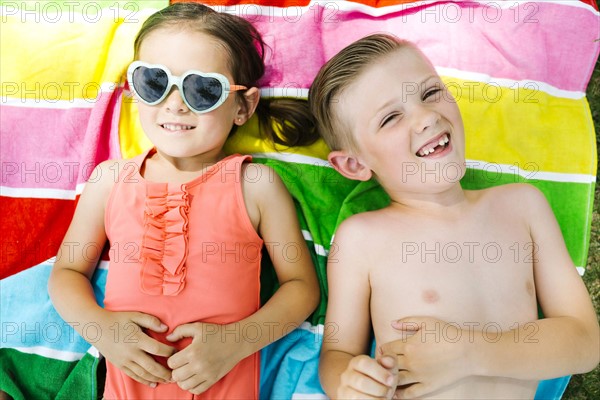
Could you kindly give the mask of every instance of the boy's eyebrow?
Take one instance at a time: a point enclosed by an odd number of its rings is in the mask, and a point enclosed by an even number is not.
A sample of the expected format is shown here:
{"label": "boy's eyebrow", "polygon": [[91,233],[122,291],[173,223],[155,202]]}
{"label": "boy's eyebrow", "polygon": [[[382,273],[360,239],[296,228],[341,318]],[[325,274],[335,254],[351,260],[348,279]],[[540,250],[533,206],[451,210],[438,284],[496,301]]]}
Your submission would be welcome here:
{"label": "boy's eyebrow", "polygon": [[[384,109],[398,100],[394,97],[389,100],[379,107],[377,108],[376,112],[376,116],[380,113],[382,109]],[[432,74],[423,79],[417,84],[419,88],[420,88],[426,84],[427,82],[433,78],[438,78],[438,75],[434,74]],[[408,87],[410,87],[410,84],[413,84],[413,82],[404,82],[403,85],[403,90]],[[402,97],[404,98],[404,92]],[[410,92],[414,95],[415,93]]]}

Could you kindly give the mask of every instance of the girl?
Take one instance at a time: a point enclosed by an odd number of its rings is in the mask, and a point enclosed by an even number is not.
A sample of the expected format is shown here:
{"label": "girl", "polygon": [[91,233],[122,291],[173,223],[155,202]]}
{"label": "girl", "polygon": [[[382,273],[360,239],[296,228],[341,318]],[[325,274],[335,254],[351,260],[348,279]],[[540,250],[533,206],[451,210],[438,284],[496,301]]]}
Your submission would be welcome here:
{"label": "girl", "polygon": [[[311,260],[297,222],[294,205],[281,180],[267,166],[247,163],[249,156],[223,154],[223,144],[236,127],[245,123],[258,107],[265,134],[278,143],[296,145],[315,140],[301,135],[304,130],[303,110],[297,104],[295,116],[284,113],[291,107],[260,103],[257,82],[264,72],[262,39],[256,29],[243,19],[193,3],[178,3],[152,15],[144,24],[135,41],[135,60],[128,69],[128,82],[139,101],[140,123],[155,148],[131,160],[107,161],[97,165],[94,176],[101,177],[86,185],[60,252],[69,255],[56,261],[49,283],[50,295],[59,314],[84,336],[86,323],[100,327],[102,335],[94,345],[108,360],[104,398],[258,398],[259,350],[281,337],[311,313],[319,299],[318,285]],[[111,260],[106,286],[105,309],[96,304],[90,280],[99,258],[66,250],[75,243],[102,248],[108,239],[111,247]],[[265,241],[281,287],[261,309],[259,287],[261,249]],[[284,245],[297,247],[299,256],[292,261],[279,251]],[[273,134],[272,119],[285,121],[281,134]],[[271,108],[275,117],[263,114]]]}

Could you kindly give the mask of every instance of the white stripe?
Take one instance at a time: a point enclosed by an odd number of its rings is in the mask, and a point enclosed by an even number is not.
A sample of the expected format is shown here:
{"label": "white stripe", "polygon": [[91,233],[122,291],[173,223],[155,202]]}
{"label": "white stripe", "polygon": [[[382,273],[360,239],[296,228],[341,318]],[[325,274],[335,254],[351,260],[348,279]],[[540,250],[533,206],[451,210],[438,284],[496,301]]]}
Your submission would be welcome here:
{"label": "white stripe", "polygon": [[324,394],[312,394],[294,393],[292,396],[292,400],[328,400],[329,398]]}
{"label": "white stripe", "polygon": [[88,349],[87,353],[91,355],[96,358],[102,358],[102,357],[98,350],[93,346],[92,346]]}
{"label": "white stripe", "polygon": [[327,257],[329,253],[330,252],[321,245],[316,243],[315,242],[310,232],[302,229],[302,233],[305,240],[313,242],[313,246],[316,254],[322,256]]}
{"label": "white stripe", "polygon": [[[76,97],[72,99],[66,100],[51,98],[43,98],[44,94],[44,88],[40,86],[33,90],[29,87],[27,87],[25,82],[21,82],[16,95],[23,93],[30,91],[41,97],[27,98],[23,97],[5,96],[0,97],[0,104],[4,106],[52,109],[70,109],[77,108],[90,109],[94,107],[102,95],[111,95],[118,88],[122,86],[116,83],[110,82],[106,82],[100,85],[94,84],[94,89],[99,88],[97,97],[87,99]],[[66,82],[70,84],[62,88],[70,93],[82,93],[83,90],[77,82]],[[82,86],[91,85],[93,83],[89,83]]]}
{"label": "white stripe", "polygon": [[577,270],[580,276],[583,276],[585,273],[585,267],[576,267]]}
{"label": "white stripe", "polygon": [[323,335],[324,331],[324,326],[323,324],[319,324],[315,326],[310,323],[306,321],[305,321],[297,328],[308,331],[316,335]]}
{"label": "white stripe", "polygon": [[14,349],[19,351],[23,353],[32,354],[54,359],[68,362],[77,361],[81,359],[84,354],[80,353],[51,349],[46,347],[40,346],[36,346],[34,347],[15,347]]}
{"label": "white stripe", "polygon": [[[512,1],[501,0],[491,1],[475,0],[477,2],[487,6],[498,8],[514,8],[515,4],[524,5],[530,4],[535,6],[537,2],[533,2],[530,0],[510,0]],[[591,5],[584,3],[579,0],[544,0],[543,2],[563,5],[564,6],[568,6],[585,9],[595,14],[600,15],[600,13],[594,9]],[[536,9],[531,10],[532,14],[531,17],[534,18],[534,12]]]}
{"label": "white stripe", "polygon": [[[271,23],[273,18],[281,18],[290,23],[296,23],[302,18],[309,18],[318,19],[322,22],[327,23],[331,23],[338,22],[337,17],[337,12],[360,12],[366,15],[377,17],[425,5],[434,5],[441,0],[418,1],[413,3],[392,5],[383,7],[374,7],[359,3],[343,1],[317,0],[313,0],[306,6],[288,6],[284,7],[266,6],[251,4],[240,4],[228,6],[210,6],[215,10],[243,17],[252,21],[254,16],[263,17],[268,18]],[[318,10],[316,6],[320,6],[322,10]]]}
{"label": "white stripe", "polygon": [[307,99],[308,95],[309,89],[305,88],[289,87],[284,88],[270,87],[260,89],[261,97],[270,98],[278,98],[282,97],[287,98],[303,99]]}
{"label": "white stripe", "polygon": [[593,175],[550,172],[540,171],[533,168],[537,168],[536,163],[526,163],[523,167],[527,167],[527,164],[531,164],[532,169],[523,169],[516,165],[501,164],[477,160],[466,160],[467,167],[472,169],[483,170],[490,173],[516,174],[526,179],[535,180],[540,180],[557,182],[576,183],[588,184],[596,181],[596,177]]}
{"label": "white stripe", "polygon": [[97,267],[98,270],[108,270],[109,268],[109,261],[105,260],[101,260],[98,264]]}
{"label": "white stripe", "polygon": [[[381,7],[374,7],[363,4],[345,1],[313,0],[306,6],[289,6],[285,7],[263,6],[252,4],[240,4],[229,6],[210,6],[215,10],[247,18],[251,20],[253,16],[265,17],[272,21],[273,18],[282,18],[291,23],[297,22],[302,18],[319,18],[322,22],[337,22],[336,13],[341,12],[350,12],[357,11],[370,16],[378,17],[426,5],[435,6],[438,2],[440,7],[447,7],[445,3],[438,0],[421,1],[405,4],[400,4]],[[536,3],[529,0],[519,1],[480,1],[479,3],[488,7],[502,9],[515,8],[515,5],[524,6],[531,4],[535,7]],[[580,1],[565,0],[561,1],[556,1],[552,3],[567,6],[574,6],[598,14],[593,7]],[[533,18],[537,9],[533,9],[531,14],[523,15],[523,19],[528,15]],[[321,6],[322,10],[318,15],[316,6]]]}
{"label": "white stripe", "polygon": [[323,167],[327,167],[331,168],[331,165],[325,160],[318,158],[299,154],[279,152],[275,153],[268,152],[268,153],[263,152],[251,153],[251,157],[260,158],[273,159],[275,160],[293,163],[310,165]]}
{"label": "white stripe", "polygon": [[0,194],[5,197],[20,198],[31,198],[50,199],[73,200],[76,198],[76,191],[71,190],[40,188],[13,188],[5,186],[0,186]]}
{"label": "white stripe", "polygon": [[[560,97],[577,100],[582,98],[586,95],[585,92],[564,90],[555,87],[544,82],[532,80],[520,80],[520,81],[502,78],[494,78],[489,75],[481,73],[460,70],[452,68],[436,67],[438,75],[452,77],[466,81],[479,82],[489,86],[503,87],[515,90],[522,89],[528,89],[532,91],[540,91],[556,97]],[[523,102],[527,101],[524,94]],[[479,88],[473,88],[474,91]],[[534,102],[534,99],[529,100]]]}

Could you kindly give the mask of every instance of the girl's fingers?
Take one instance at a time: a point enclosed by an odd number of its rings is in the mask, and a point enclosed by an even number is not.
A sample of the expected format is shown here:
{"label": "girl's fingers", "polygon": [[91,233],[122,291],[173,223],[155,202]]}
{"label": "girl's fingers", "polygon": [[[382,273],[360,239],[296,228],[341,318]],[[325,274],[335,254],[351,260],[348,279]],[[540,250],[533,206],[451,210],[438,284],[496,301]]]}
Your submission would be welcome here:
{"label": "girl's fingers", "polygon": [[207,390],[211,385],[209,385],[207,380],[202,378],[198,375],[195,375],[181,382],[178,382],[179,387],[183,389],[191,392],[194,394],[200,394]]}
{"label": "girl's fingers", "polygon": [[133,312],[130,317],[131,321],[135,322],[138,325],[144,328],[146,328],[159,333],[166,332],[168,329],[168,327],[160,321],[157,317],[147,314],[139,312]]}
{"label": "girl's fingers", "polygon": [[165,357],[169,357],[176,353],[176,349],[173,347],[166,344],[160,342],[152,338],[148,337],[140,337],[138,342],[140,349],[147,353],[159,356]]}
{"label": "girl's fingers", "polygon": [[156,387],[156,382],[151,380],[146,379],[142,377],[143,373],[143,369],[136,365],[132,363],[131,368],[124,366],[120,367],[122,371],[131,378],[138,382],[151,387]]}
{"label": "girl's fingers", "polygon": [[[138,360],[134,361],[130,368],[138,375],[145,379],[156,382],[167,383],[171,381],[172,377],[171,371],[159,363],[154,360],[151,356],[145,355]],[[139,370],[134,367],[138,366]]]}

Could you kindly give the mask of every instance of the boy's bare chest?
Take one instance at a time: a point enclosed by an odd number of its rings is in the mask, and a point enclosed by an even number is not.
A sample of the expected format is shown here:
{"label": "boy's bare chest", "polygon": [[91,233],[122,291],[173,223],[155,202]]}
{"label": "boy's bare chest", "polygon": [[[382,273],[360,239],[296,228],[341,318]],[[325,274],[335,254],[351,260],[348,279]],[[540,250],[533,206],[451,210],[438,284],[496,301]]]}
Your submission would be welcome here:
{"label": "boy's bare chest", "polygon": [[379,238],[382,243],[374,245],[379,251],[370,253],[371,310],[375,331],[388,332],[389,321],[412,315],[431,316],[460,324],[474,324],[479,325],[494,324],[491,328],[505,330],[536,318],[535,288],[533,278],[533,261],[536,249],[531,240],[527,227],[513,220],[493,217],[485,220],[472,220],[453,226],[449,224],[436,225],[425,222],[410,232],[396,232],[387,229],[386,235]]}

